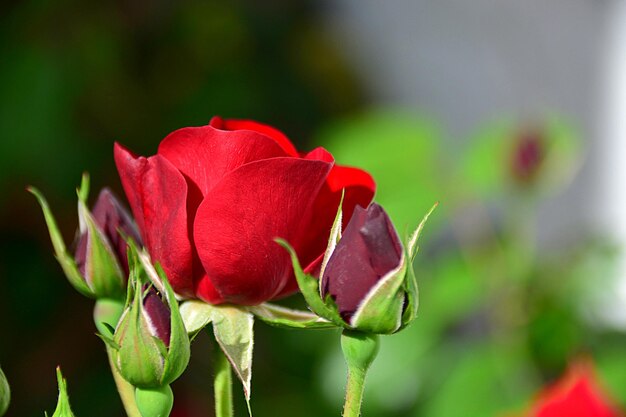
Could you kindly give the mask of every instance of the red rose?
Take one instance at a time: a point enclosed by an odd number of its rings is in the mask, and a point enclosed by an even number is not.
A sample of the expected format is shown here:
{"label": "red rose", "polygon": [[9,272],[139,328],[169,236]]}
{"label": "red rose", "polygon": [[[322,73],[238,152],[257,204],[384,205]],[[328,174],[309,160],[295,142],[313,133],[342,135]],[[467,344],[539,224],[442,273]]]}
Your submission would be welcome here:
{"label": "red rose", "polygon": [[356,205],[367,206],[373,197],[375,185],[370,175],[359,169],[334,165],[333,156],[321,147],[307,153],[299,153],[285,135],[271,127],[250,121],[226,120],[215,117],[208,126],[183,128],[170,134],[161,142],[157,154],[148,158],[135,156],[119,144],[115,144],[115,159],[122,183],[146,246],[153,260],[161,264],[176,292],[187,297],[196,297],[214,304],[226,302],[244,305],[253,305],[291,294],[298,289],[287,253],[272,240],[278,236],[292,243],[307,271],[316,271],[321,261],[342,191],[345,187],[344,212],[351,213]]}

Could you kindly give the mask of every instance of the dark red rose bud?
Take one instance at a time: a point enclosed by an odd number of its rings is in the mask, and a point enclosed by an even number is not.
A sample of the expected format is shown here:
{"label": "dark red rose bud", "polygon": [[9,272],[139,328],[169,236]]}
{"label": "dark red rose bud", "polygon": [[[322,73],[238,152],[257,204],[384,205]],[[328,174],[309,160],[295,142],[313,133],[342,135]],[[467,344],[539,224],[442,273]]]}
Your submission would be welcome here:
{"label": "dark red rose bud", "polygon": [[353,214],[341,238],[333,252],[323,272],[322,281],[322,294],[324,298],[329,294],[334,298],[342,318],[348,321],[373,287],[378,283],[380,279],[400,265],[402,257],[403,248],[397,233],[387,214],[380,205],[373,203],[366,209],[356,206]]}
{"label": "dark red rose bud", "polygon": [[157,337],[162,340],[167,347],[169,348],[171,331],[171,313],[170,309],[161,297],[154,287],[150,287],[143,299],[143,313],[146,319],[150,333],[155,337]]}
{"label": "dark red rose bud", "polygon": [[[133,239],[140,245],[142,244],[139,234],[130,215],[124,208],[114,194],[107,188],[103,188],[100,193],[93,207],[91,213],[95,223],[101,231],[115,254],[120,265],[127,277],[129,272],[127,256],[127,245],[124,237],[129,237]],[[81,275],[86,276],[87,249],[89,241],[89,229],[87,228],[78,238],[76,245],[75,260],[78,268]]]}
{"label": "dark red rose bud", "polygon": [[511,164],[511,172],[514,180],[520,183],[526,184],[532,181],[537,175],[540,169],[545,156],[545,143],[540,131],[533,130],[525,132],[517,139],[513,149]]}

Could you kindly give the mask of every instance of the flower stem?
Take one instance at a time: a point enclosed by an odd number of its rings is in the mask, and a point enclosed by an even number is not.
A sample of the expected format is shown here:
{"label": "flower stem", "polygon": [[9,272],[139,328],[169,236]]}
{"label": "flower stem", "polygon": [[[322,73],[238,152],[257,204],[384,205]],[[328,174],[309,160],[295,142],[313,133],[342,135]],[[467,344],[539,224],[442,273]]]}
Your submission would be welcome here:
{"label": "flower stem", "polygon": [[137,407],[135,397],[135,387],[126,381],[119,373],[113,361],[112,351],[111,348],[107,347],[107,352],[109,359],[110,368],[119,394],[125,410],[128,417],[143,417]]}
{"label": "flower stem", "polygon": [[[108,326],[115,328],[124,309],[124,302],[120,300],[103,298],[97,300],[94,309],[94,320],[96,327],[101,334],[108,335],[110,331]],[[135,387],[126,381],[119,373],[113,361],[113,353],[112,348],[107,346],[107,354],[112,374],[119,394],[125,410],[128,417],[142,417],[137,407],[135,399]]]}
{"label": "flower stem", "polygon": [[348,368],[348,376],[345,401],[343,413],[343,417],[360,417],[360,413],[363,396],[365,379],[368,369],[378,353],[379,345],[379,340],[377,335],[348,330],[344,330],[341,337],[341,343],[342,349]]}
{"label": "flower stem", "polygon": [[356,417],[360,416],[360,412],[364,389],[364,385],[366,372],[358,369],[349,369],[348,372],[345,401],[343,413],[343,417]]}
{"label": "flower stem", "polygon": [[220,346],[216,342],[215,357],[215,370],[214,385],[215,413],[216,417],[233,417],[232,378],[231,366],[226,356],[223,352]]}

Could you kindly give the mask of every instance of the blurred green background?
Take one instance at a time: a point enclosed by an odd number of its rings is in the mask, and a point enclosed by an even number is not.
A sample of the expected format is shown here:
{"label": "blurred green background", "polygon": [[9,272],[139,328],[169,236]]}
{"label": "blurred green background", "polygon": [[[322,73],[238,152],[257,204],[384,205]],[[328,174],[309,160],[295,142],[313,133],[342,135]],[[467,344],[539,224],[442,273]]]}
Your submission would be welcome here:
{"label": "blurred green background", "polygon": [[[107,184],[122,195],[112,156],[112,141],[119,141],[140,154],[152,154],[162,137],[179,127],[205,124],[213,115],[255,119],[281,128],[302,150],[325,145],[340,163],[369,169],[378,182],[377,200],[386,207],[401,233],[412,229],[436,200],[441,203],[426,229],[416,264],[421,296],[420,317],[407,331],[382,339],[382,349],[367,381],[364,416],[494,417],[521,410],[544,383],[558,377],[574,358],[592,357],[611,395],[626,405],[626,346],[624,333],[614,330],[597,317],[598,301],[611,282],[617,249],[601,236],[590,236],[556,247],[537,246],[537,205],[566,188],[585,154],[575,123],[551,114],[529,126],[517,120],[488,120],[475,132],[469,132],[460,150],[444,127],[412,110],[372,107],[365,87],[319,21],[322,5],[307,1],[231,2],[205,1],[120,1],[96,3],[67,0],[4,2],[0,7],[0,271],[0,362],[14,391],[9,416],[30,417],[53,411],[56,400],[55,366],[63,367],[75,414],[94,417],[123,415],[91,317],[92,302],[73,291],[55,261],[39,207],[24,188],[31,183],[45,192],[69,243],[76,229],[75,188],[84,170],[90,171],[94,190]],[[252,404],[256,417],[340,415],[345,374],[336,331],[285,331],[257,323]],[[211,357],[213,347],[206,336],[194,342],[190,369],[176,384],[176,416],[212,416]],[[510,167],[519,142],[532,133],[542,145],[540,162],[531,178],[518,179]],[[236,385],[237,415],[246,415],[243,400]],[[285,302],[299,305],[297,297]]]}

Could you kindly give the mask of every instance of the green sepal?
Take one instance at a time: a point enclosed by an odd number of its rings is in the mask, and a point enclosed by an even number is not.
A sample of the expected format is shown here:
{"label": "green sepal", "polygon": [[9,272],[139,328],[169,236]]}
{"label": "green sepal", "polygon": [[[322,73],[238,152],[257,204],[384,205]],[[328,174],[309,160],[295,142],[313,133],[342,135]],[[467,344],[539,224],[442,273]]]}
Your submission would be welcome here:
{"label": "green sepal", "polygon": [[7,378],[0,367],[0,416],[4,415],[9,407],[11,394],[10,387],[8,383]]}
{"label": "green sepal", "polygon": [[[184,372],[188,365],[190,357],[190,340],[185,327],[174,292],[161,266],[158,263],[155,267],[157,273],[160,278],[164,288],[170,310],[170,342],[165,361],[165,368],[162,383],[168,384],[174,381]],[[164,349],[166,347],[161,340],[157,339],[163,346]],[[141,257],[143,263],[148,257]],[[150,264],[146,265],[144,262],[144,267],[152,266]]]}
{"label": "green sepal", "polygon": [[82,175],[81,179],[81,183],[79,187],[77,189],[77,194],[79,201],[82,201],[86,205],[90,189],[90,178],[88,173],[84,172]]}
{"label": "green sepal", "polygon": [[251,386],[254,334],[253,330],[254,316],[247,311],[239,307],[224,305],[214,306],[212,317],[212,325],[215,338],[242,384],[249,412],[250,410]]}
{"label": "green sepal", "polygon": [[436,202],[426,214],[422,219],[416,229],[412,234],[408,241],[407,246],[409,257],[409,261],[412,262],[416,255],[419,248],[417,244],[419,238],[421,234],[426,223],[430,216],[438,206],[440,202]]}
{"label": "green sepal", "polygon": [[[402,318],[402,324],[399,330],[404,328],[417,318],[419,303],[419,292],[415,274],[413,264],[413,262],[408,262],[406,276],[404,283],[404,290],[406,294],[406,304]],[[405,257],[407,257],[408,253],[405,248]]]}
{"label": "green sepal", "polygon": [[354,329],[365,332],[379,334],[390,334],[396,332],[400,327],[402,323],[402,315],[406,295],[404,289],[403,284],[405,280],[407,271],[407,258],[404,253],[399,264],[396,268],[388,273],[377,282],[370,290],[363,300],[350,320],[350,326]]}
{"label": "green sepal", "polygon": [[322,297],[322,282],[321,278],[323,275],[327,264],[334,251],[336,246],[341,238],[342,226],[342,207],[345,194],[345,189],[343,189],[337,212],[330,231],[328,243],[323,259],[320,269],[320,278],[318,281],[319,293]]}
{"label": "green sepal", "polygon": [[83,201],[79,200],[78,205],[78,209],[81,233],[87,232],[88,236],[88,247],[89,253],[86,254],[85,276],[84,279],[92,290],[97,298],[123,298],[125,291],[125,277],[116,255],[104,233],[96,223],[91,213]]}
{"label": "green sepal", "polygon": [[59,230],[55,219],[45,198],[38,189],[30,186],[27,190],[34,195],[42,209],[55,253],[55,257],[61,266],[66,276],[73,287],[82,294],[91,298],[95,298],[95,294],[89,287],[80,273],[76,264],[72,256],[68,253],[62,236]]}
{"label": "green sepal", "polygon": [[[71,409],[68,396],[66,382],[62,375],[61,371],[58,366],[56,371],[59,391],[57,406],[54,413],[51,417],[75,417]],[[47,416],[47,412],[45,415]]]}
{"label": "green sepal", "polygon": [[406,304],[402,318],[402,324],[401,329],[407,326],[417,317],[419,302],[419,292],[413,264],[415,257],[419,249],[417,244],[426,223],[431,215],[438,206],[440,202],[436,202],[422,219],[416,229],[408,240],[404,254],[408,260],[406,277],[404,283],[404,289],[406,293]]}
{"label": "green sepal", "polygon": [[289,243],[282,239],[278,238],[274,240],[288,251],[291,257],[294,272],[299,288],[311,310],[319,316],[326,319],[340,327],[347,327],[348,325],[342,319],[334,302],[329,295],[323,301],[319,291],[319,283],[317,279],[312,276],[305,273],[302,269],[296,253]]}
{"label": "green sepal", "polygon": [[337,325],[310,312],[290,309],[270,303],[264,303],[257,306],[248,307],[247,310],[266,323],[273,326],[284,328],[315,329],[337,328]]}

